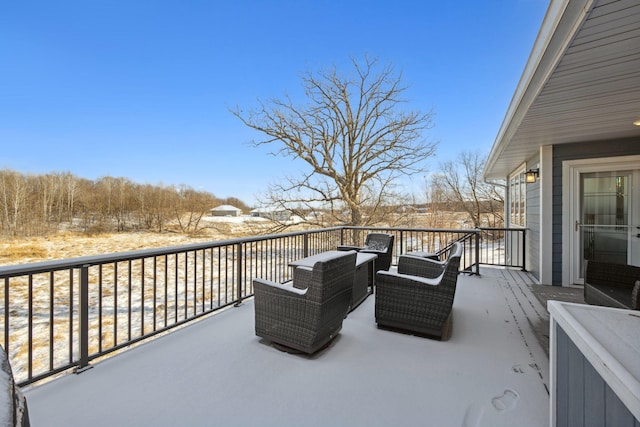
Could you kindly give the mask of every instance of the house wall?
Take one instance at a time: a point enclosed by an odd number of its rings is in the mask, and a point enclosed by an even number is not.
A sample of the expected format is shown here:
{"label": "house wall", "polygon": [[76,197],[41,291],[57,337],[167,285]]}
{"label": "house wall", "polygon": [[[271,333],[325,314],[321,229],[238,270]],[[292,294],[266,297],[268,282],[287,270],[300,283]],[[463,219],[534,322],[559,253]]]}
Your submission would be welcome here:
{"label": "house wall", "polygon": [[619,140],[577,143],[557,145],[553,147],[553,225],[552,248],[553,257],[552,278],[552,284],[561,286],[563,267],[562,263],[563,251],[563,210],[568,207],[563,207],[563,181],[562,170],[564,161],[573,160],[631,155],[640,154],[640,139],[636,138]]}

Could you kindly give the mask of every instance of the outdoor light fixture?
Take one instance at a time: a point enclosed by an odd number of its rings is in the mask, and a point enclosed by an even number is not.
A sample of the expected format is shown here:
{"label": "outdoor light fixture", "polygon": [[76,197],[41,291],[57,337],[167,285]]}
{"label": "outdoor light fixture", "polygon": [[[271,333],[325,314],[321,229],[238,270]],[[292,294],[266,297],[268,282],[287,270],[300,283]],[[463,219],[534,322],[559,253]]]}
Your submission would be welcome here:
{"label": "outdoor light fixture", "polygon": [[535,169],[529,169],[525,174],[525,182],[528,183],[535,183],[537,180],[539,176],[539,169],[537,168]]}
{"label": "outdoor light fixture", "polygon": [[632,123],[636,126],[640,127],[640,119],[639,119],[635,121]]}

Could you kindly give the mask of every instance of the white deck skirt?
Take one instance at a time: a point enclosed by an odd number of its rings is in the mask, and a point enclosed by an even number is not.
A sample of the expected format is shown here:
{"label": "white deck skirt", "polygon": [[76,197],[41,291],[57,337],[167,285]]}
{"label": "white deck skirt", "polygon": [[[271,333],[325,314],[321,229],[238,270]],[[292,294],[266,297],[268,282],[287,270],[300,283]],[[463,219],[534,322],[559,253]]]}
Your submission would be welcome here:
{"label": "white deck skirt", "polygon": [[443,342],[377,329],[374,319],[374,298],[370,297],[345,319],[342,331],[329,347],[312,357],[282,353],[254,335],[253,302],[249,300],[239,308],[232,308],[96,364],[93,368],[79,375],[70,374],[45,384],[25,389],[32,425],[37,426],[272,426],[493,426],[543,427],[549,420],[548,359],[534,336],[531,325],[548,318],[545,310],[522,282],[522,276],[508,270],[482,269],[482,277],[460,276],[454,307],[452,339]]}

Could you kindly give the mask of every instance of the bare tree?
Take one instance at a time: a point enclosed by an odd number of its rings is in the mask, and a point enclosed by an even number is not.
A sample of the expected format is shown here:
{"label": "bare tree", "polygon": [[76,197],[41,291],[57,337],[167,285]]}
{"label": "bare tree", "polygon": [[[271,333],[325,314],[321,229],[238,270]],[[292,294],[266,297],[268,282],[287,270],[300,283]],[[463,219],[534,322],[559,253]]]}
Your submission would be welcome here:
{"label": "bare tree", "polygon": [[31,231],[26,229],[28,215],[29,177],[23,175],[13,171],[7,171],[2,173],[0,182],[1,186],[2,200],[4,216],[4,226],[7,231],[14,235],[19,235],[22,233],[28,233]]}
{"label": "bare tree", "polygon": [[158,232],[163,232],[167,223],[174,218],[175,205],[179,203],[179,191],[175,186],[171,186],[144,184],[146,185],[137,185],[134,191],[135,195],[131,202],[131,208],[135,210],[135,214],[138,228],[151,230],[152,229]]}
{"label": "bare tree", "polygon": [[178,190],[178,199],[174,206],[177,222],[182,232],[197,234],[201,229],[201,221],[211,207],[214,200],[209,193],[193,190],[192,188],[183,185]]}
{"label": "bare tree", "polygon": [[486,158],[477,151],[472,152],[464,151],[459,154],[456,162],[450,161],[443,162],[440,166],[440,173],[433,178],[436,186],[450,206],[467,213],[474,227],[489,226],[498,226],[501,219],[504,200],[504,196],[499,186],[481,181],[482,169],[486,163]]}
{"label": "bare tree", "polygon": [[266,202],[273,205],[279,204],[290,209],[294,206],[307,213],[317,211],[320,206],[324,214],[330,214],[335,220],[345,220],[354,225],[368,225],[380,219],[383,209],[397,192],[393,182],[401,175],[419,173],[423,170],[424,160],[434,154],[437,144],[423,139],[422,132],[432,127],[432,112],[405,111],[400,108],[407,102],[403,97],[406,87],[401,85],[401,76],[395,73],[391,66],[380,67],[377,60],[366,56],[361,62],[352,58],[353,72],[351,77],[340,75],[335,67],[318,73],[306,72],[302,78],[307,104],[298,105],[289,97],[262,102],[257,110],[245,114],[240,108],[231,112],[246,125],[264,134],[265,138],[252,144],[256,146],[273,144],[276,148],[273,154],[301,160],[306,169],[297,176],[291,176],[271,186]]}
{"label": "bare tree", "polygon": [[434,176],[429,178],[425,177],[424,186],[424,197],[426,204],[426,213],[424,216],[424,220],[422,225],[428,228],[452,228],[450,222],[453,217],[449,211],[450,210],[449,203],[445,195],[445,191],[441,188],[439,180],[439,175]]}

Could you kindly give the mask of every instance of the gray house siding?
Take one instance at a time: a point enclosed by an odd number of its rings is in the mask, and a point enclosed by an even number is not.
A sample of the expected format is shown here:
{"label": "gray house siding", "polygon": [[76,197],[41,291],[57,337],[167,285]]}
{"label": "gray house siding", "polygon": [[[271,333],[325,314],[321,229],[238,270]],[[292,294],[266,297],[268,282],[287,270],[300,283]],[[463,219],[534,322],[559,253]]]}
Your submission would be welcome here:
{"label": "gray house siding", "polygon": [[553,205],[552,249],[553,255],[552,285],[562,286],[562,253],[563,245],[562,238],[563,232],[562,228],[563,222],[563,190],[562,185],[563,179],[562,174],[563,162],[567,160],[575,160],[640,154],[640,140],[636,138],[622,140],[604,141],[557,145],[553,147],[553,187],[552,191]]}
{"label": "gray house siding", "polygon": [[605,427],[610,426],[621,427],[625,426],[632,427],[640,426],[639,422],[581,352],[561,327],[557,324],[556,331],[557,352],[556,421],[556,426],[597,427]]}

